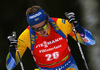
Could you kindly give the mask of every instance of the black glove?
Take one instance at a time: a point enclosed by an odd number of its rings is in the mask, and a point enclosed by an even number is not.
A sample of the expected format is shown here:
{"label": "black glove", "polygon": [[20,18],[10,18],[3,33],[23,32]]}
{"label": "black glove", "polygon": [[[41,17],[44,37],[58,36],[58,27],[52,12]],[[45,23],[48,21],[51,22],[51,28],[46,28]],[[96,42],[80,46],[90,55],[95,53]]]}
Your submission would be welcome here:
{"label": "black glove", "polygon": [[16,38],[15,38],[12,36],[8,36],[9,44],[12,45],[17,45],[17,41]]}
{"label": "black glove", "polygon": [[15,38],[12,36],[8,36],[7,39],[8,37],[9,45],[10,45],[9,50],[11,52],[15,52],[16,51],[15,46],[16,44],[17,46],[17,42],[16,38]]}
{"label": "black glove", "polygon": [[73,23],[75,27],[78,23],[76,19],[75,14],[76,13],[71,12],[69,13],[67,13],[67,18],[69,23]]}

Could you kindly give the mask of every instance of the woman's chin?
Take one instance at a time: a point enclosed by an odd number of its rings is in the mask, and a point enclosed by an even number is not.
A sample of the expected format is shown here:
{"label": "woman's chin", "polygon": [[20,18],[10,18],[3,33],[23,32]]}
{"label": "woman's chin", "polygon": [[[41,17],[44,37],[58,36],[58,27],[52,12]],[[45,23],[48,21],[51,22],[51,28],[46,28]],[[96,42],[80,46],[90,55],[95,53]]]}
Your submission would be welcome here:
{"label": "woman's chin", "polygon": [[44,34],[41,36],[46,37],[48,36],[48,34]]}
{"label": "woman's chin", "polygon": [[43,37],[47,37],[49,35],[42,35]]}

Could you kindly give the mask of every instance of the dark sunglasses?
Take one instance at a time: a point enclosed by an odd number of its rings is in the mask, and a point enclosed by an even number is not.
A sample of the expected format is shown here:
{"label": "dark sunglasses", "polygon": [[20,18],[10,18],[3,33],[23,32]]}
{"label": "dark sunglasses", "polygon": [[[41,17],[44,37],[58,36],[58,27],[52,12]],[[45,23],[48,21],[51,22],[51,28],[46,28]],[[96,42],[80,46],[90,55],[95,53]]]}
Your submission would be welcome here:
{"label": "dark sunglasses", "polygon": [[47,19],[45,23],[43,26],[42,26],[38,28],[32,28],[33,30],[37,32],[43,30],[45,30],[47,27]]}

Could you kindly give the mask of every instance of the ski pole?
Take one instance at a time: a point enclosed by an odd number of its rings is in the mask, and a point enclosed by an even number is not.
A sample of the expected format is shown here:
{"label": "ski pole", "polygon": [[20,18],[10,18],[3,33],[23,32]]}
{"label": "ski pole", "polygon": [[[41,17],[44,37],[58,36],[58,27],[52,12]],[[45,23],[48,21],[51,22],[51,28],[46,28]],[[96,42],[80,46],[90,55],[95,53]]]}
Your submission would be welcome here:
{"label": "ski pole", "polygon": [[21,59],[19,53],[18,48],[16,48],[16,49],[18,56],[20,63],[21,69],[24,70],[24,67]]}
{"label": "ski pole", "polygon": [[[18,57],[20,64],[22,70],[24,70],[24,67],[21,59],[19,53],[17,46],[16,44],[15,47],[15,48],[17,52]],[[16,32],[14,30],[12,33],[12,36],[9,36],[8,39],[13,40],[15,40],[16,36]]]}
{"label": "ski pole", "polygon": [[[86,60],[84,55],[79,41],[75,30],[74,24],[72,23],[73,30],[75,35],[78,46],[83,60],[84,60],[85,65],[87,70],[89,70]],[[65,15],[68,19],[68,15],[69,17],[70,15],[69,16],[67,12],[65,12]]]}

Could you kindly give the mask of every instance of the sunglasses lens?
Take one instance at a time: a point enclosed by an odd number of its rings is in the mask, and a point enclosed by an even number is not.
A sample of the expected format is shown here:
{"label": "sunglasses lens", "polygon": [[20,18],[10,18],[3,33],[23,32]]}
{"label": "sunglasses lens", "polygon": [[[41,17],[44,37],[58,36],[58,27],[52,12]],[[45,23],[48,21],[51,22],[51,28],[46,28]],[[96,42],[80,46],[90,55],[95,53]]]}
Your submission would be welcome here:
{"label": "sunglasses lens", "polygon": [[42,30],[45,30],[47,28],[47,24],[46,23],[43,27],[36,29],[33,30],[37,32],[38,32]]}
{"label": "sunglasses lens", "polygon": [[43,30],[47,28],[47,23],[43,28]]}

